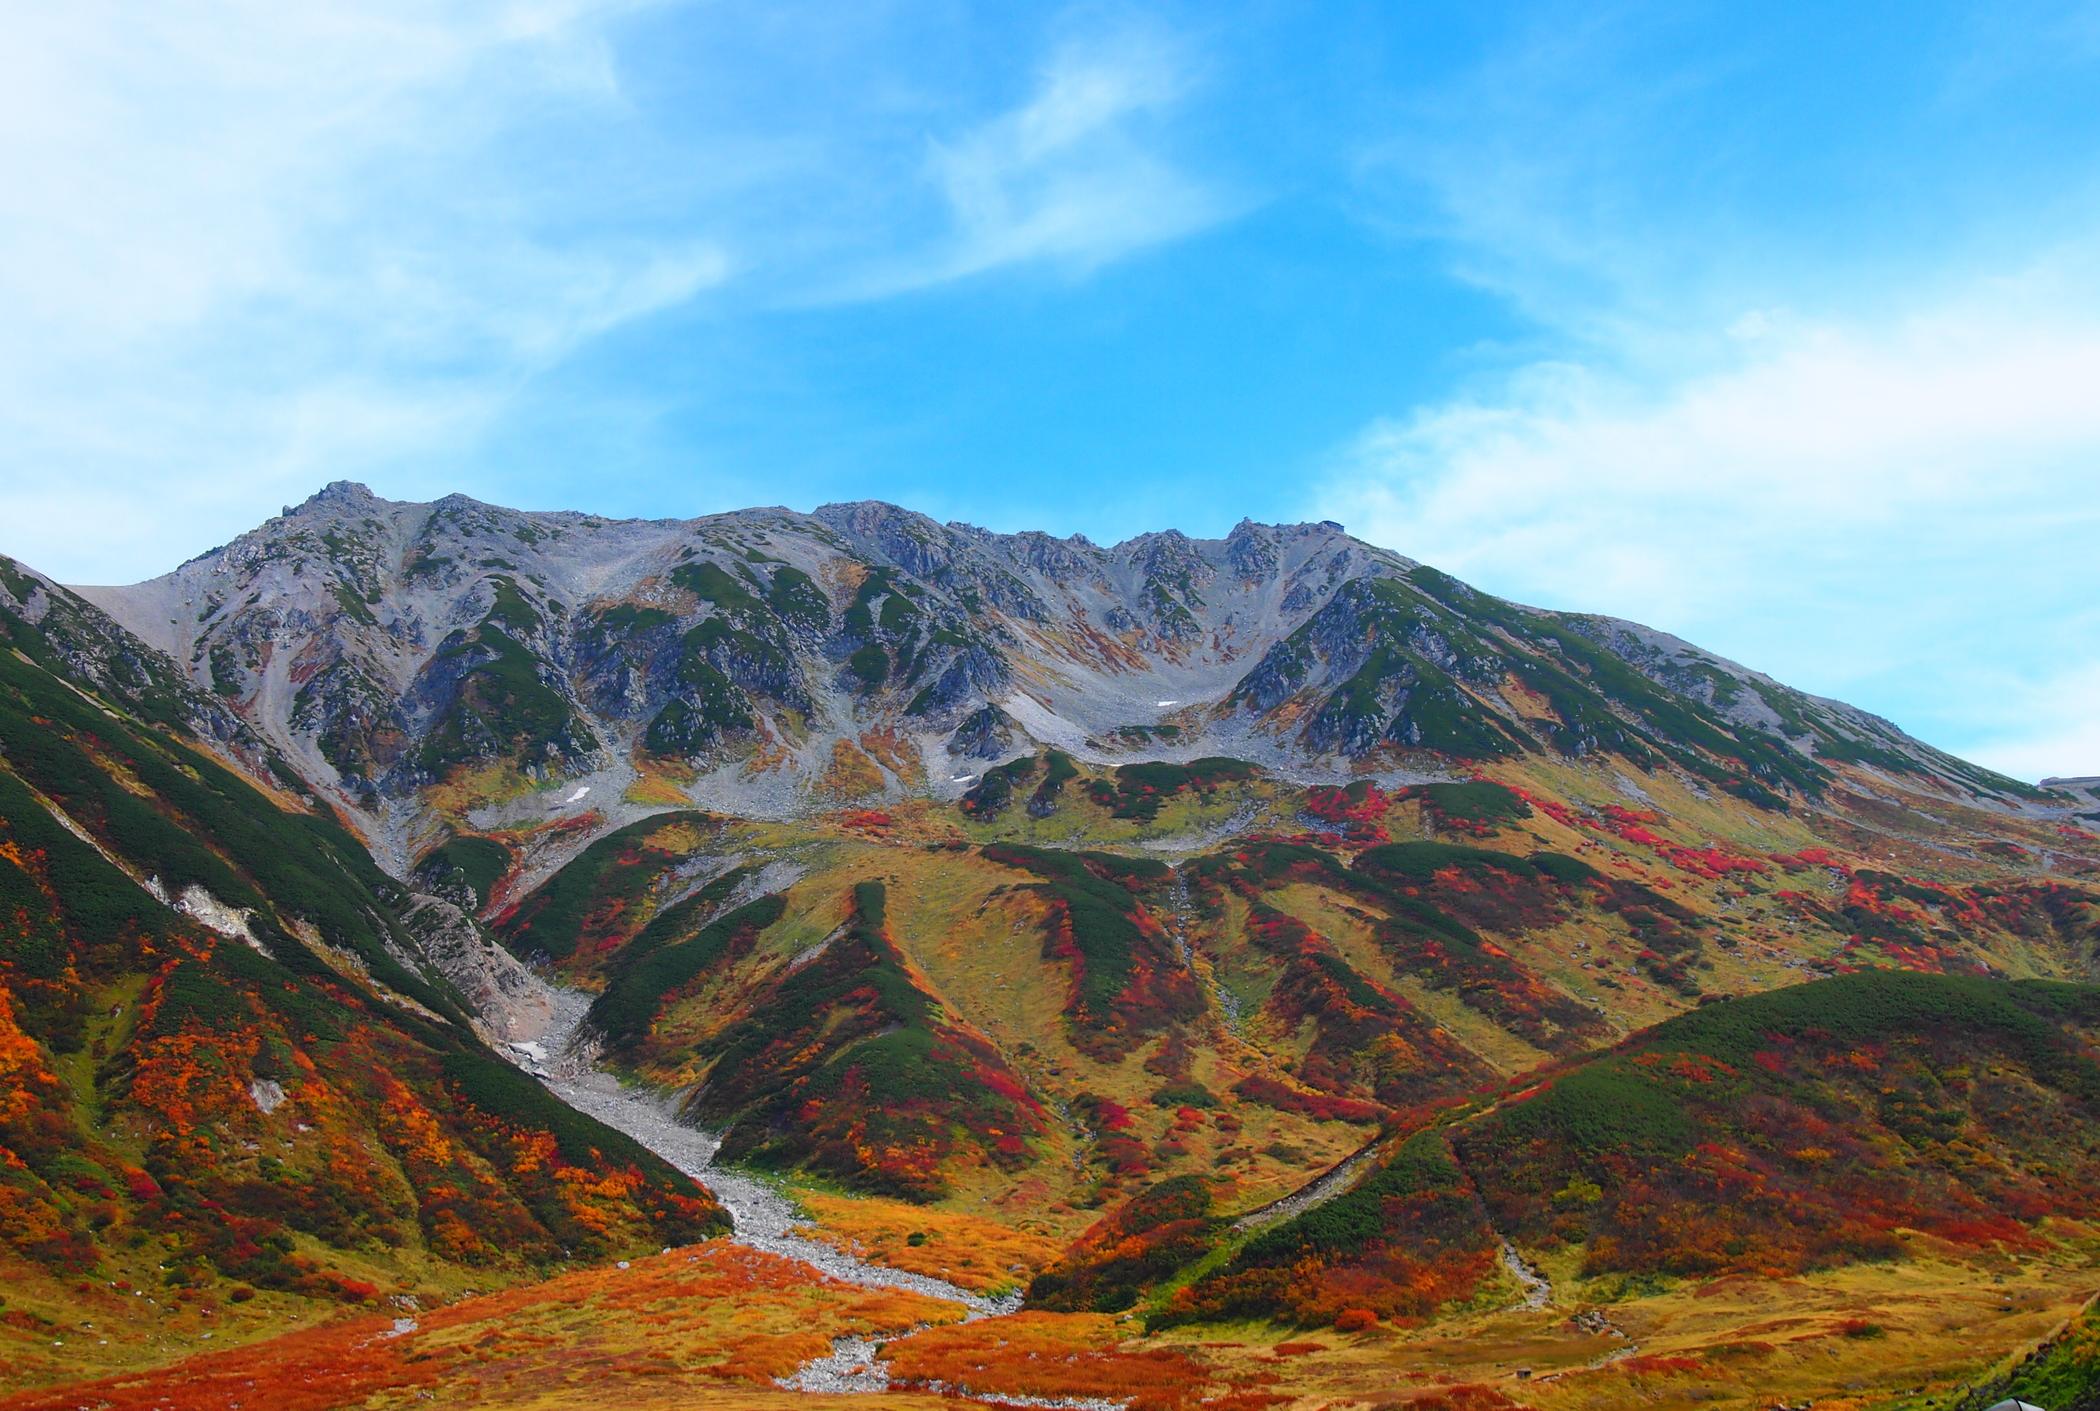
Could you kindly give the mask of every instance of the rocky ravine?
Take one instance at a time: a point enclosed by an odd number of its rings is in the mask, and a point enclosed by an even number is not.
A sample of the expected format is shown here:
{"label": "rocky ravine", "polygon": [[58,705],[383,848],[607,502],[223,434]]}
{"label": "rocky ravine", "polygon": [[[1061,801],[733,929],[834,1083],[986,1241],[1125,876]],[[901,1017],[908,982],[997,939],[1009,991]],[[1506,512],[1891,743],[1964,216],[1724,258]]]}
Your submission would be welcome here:
{"label": "rocky ravine", "polygon": [[[627,1087],[593,1062],[592,1048],[579,1032],[591,997],[576,991],[555,991],[548,1024],[536,1040],[512,1045],[542,1077],[548,1088],[571,1106],[628,1135],[707,1188],[733,1217],[735,1243],[806,1264],[825,1276],[868,1287],[895,1288],[961,1304],[975,1317],[1014,1311],[1020,1304],[1018,1294],[994,1301],[942,1280],[873,1264],[795,1232],[807,1224],[790,1201],[763,1180],[713,1164],[719,1141],[714,1135],[677,1120],[672,1099]],[[545,1063],[532,1062],[536,1051],[548,1055]]]}

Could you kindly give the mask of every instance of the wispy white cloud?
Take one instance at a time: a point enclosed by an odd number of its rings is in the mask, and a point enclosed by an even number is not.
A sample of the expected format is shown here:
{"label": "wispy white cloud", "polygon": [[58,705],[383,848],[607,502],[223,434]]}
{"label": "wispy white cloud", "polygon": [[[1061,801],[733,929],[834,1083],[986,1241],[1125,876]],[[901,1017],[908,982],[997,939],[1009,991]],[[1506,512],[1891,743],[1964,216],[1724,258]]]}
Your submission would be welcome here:
{"label": "wispy white cloud", "polygon": [[[500,172],[472,176],[471,161],[536,106],[618,104],[601,28],[624,6],[483,4],[333,7],[236,3],[138,7],[86,2],[41,8],[18,19],[0,64],[0,116],[10,134],[0,186],[0,295],[14,314],[37,320],[71,344],[93,346],[196,325],[248,299],[328,300],[339,288],[407,259],[456,261],[519,211]],[[375,208],[378,195],[397,198],[394,209]]]}
{"label": "wispy white cloud", "polygon": [[[1362,533],[1506,594],[1551,606],[1613,612],[1668,628],[1809,688],[1857,696],[1937,697],[1926,718],[1901,721],[1957,748],[2015,735],[2075,742],[2091,707],[2067,691],[2026,689],[2011,663],[2026,660],[2029,676],[2059,669],[2046,645],[2099,601],[2100,400],[2091,393],[2100,358],[2100,285],[2088,270],[2055,262],[1885,323],[1756,314],[1734,322],[1729,353],[1703,369],[1660,379],[1583,361],[1529,365],[1488,389],[1367,428],[1313,504]],[[2016,693],[2032,709],[2068,712],[2006,730],[2006,706]],[[2091,636],[2059,643],[2077,662],[2096,650]],[[2084,767],[2078,759],[2059,759],[2054,772]]]}
{"label": "wispy white cloud", "polygon": [[1355,191],[1365,218],[1519,314],[1516,332],[1467,356],[1463,390],[1376,421],[1344,451],[1310,508],[1511,597],[1647,620],[1797,684],[1877,708],[1937,744],[2045,773],[2100,768],[2100,750],[2038,766],[2040,751],[2088,739],[2068,682],[2100,656],[2100,557],[2088,548],[2100,523],[2100,265],[2092,257],[2100,213],[2082,161],[2015,141],[2001,111],[1978,111],[1982,86],[2061,80],[2083,7],[2033,0],[2032,26],[1996,13],[1880,51],[1859,71],[1825,64],[1823,26],[1791,11],[1724,46],[1679,10],[1636,4],[1531,15],[1471,66],[1443,73],[1399,102],[1389,129],[1358,148]]}
{"label": "wispy white cloud", "polygon": [[1976,761],[2013,776],[2033,780],[2054,776],[2072,777],[2100,775],[2100,694],[2100,663],[2088,662],[2033,681],[2011,682],[2005,694],[2004,723],[1980,734],[1969,752]]}
{"label": "wispy white cloud", "polygon": [[176,543],[199,547],[251,523],[258,503],[301,497],[318,479],[421,459],[433,472],[471,440],[515,387],[603,332],[692,298],[728,277],[731,254],[704,230],[643,234],[611,224],[573,228],[620,196],[608,183],[546,184],[512,149],[522,136],[616,130],[631,119],[611,59],[612,30],[637,6],[576,0],[329,7],[235,1],[144,7],[85,0],[15,16],[0,62],[0,314],[0,522],[39,529],[4,546],[74,577],[133,577]]}
{"label": "wispy white cloud", "polygon": [[1353,145],[1356,213],[1403,241],[1434,249],[1453,276],[1490,292],[1562,336],[1594,341],[1660,338],[1665,314],[1680,315],[1705,293],[1700,274],[1725,257],[1730,145],[1703,132],[1723,62],[1709,52],[1678,53],[1652,39],[1653,17],[1636,4],[1513,11],[1511,29],[1475,63],[1436,73],[1420,86],[1396,95],[1389,124]]}
{"label": "wispy white cloud", "polygon": [[[1053,21],[1045,60],[1016,51],[1023,98],[1003,112],[989,90],[1015,91],[1003,71],[964,85],[909,48],[929,27],[868,14],[636,0],[382,0],[350,7],[216,0],[147,7],[83,0],[16,16],[0,63],[0,422],[0,525],[38,525],[0,545],[71,579],[131,578],[229,536],[328,477],[365,477],[392,494],[506,489],[476,452],[516,424],[525,389],[554,380],[589,346],[642,320],[696,306],[759,319],[771,308],[875,299],[1007,268],[1048,267],[1075,277],[1223,218],[1229,202],[1177,159],[1174,127],[1198,79],[1194,55],[1163,28],[1082,14]],[[628,385],[567,419],[649,420],[649,396],[701,396]]]}
{"label": "wispy white cloud", "polygon": [[949,137],[932,140],[924,173],[941,198],[946,220],[924,249],[878,261],[840,293],[847,298],[885,295],[970,277],[1003,266],[1040,264],[1080,273],[1215,224],[1241,209],[1240,199],[1186,169],[1170,152],[1170,121],[1196,82],[1190,57],[1178,42],[1156,30],[1127,27],[1069,40],[1057,47],[1024,104]]}

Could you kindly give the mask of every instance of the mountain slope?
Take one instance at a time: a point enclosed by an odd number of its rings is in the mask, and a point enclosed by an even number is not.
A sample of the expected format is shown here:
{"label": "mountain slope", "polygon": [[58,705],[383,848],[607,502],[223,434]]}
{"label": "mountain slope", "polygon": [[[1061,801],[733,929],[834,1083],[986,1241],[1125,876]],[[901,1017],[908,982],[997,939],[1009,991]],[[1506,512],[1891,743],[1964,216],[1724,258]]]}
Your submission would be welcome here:
{"label": "mountain slope", "polygon": [[[654,522],[385,501],[341,484],[159,581],[76,593],[0,562],[0,1059],[8,1376],[27,1381],[164,1359],[207,1331],[243,1338],[375,1296],[431,1300],[719,1230],[706,1196],[482,1047],[564,982],[590,1050],[802,1197],[826,1241],[945,1277],[957,1241],[972,1243],[973,1287],[1035,1288],[1022,1319],[925,1336],[896,1365],[1056,1398],[1193,1356],[1241,1388],[1296,1384],[1285,1354],[1147,1338],[1096,1311],[1142,1307],[1158,1326],[1254,1317],[1254,1339],[1339,1321],[1357,1370],[1303,1386],[1384,1395],[1391,1363],[1490,1326],[1616,1383],[1597,1338],[1704,1300],[1677,1280],[1835,1290],[1897,1254],[1979,1298],[1994,1269],[2079,1278],[2077,1206],[2093,1189],[2090,992],[2100,966],[2100,809],[2081,780],[2032,791],[1646,628],[1504,603],[1326,525],[1240,526],[1223,541],[1150,534],[1117,546],[979,531],[873,503]],[[67,1368],[52,1341],[118,1317],[126,1284],[172,1312]],[[756,1389],[824,1347],[810,1334],[729,1356]]]}
{"label": "mountain slope", "polygon": [[[1223,1209],[1276,1199],[1386,1126],[1416,1126],[1521,1072],[1589,1050],[1715,997],[1756,992],[1871,966],[2002,977],[2090,978],[2100,957],[2100,893],[2072,873],[2099,874],[2100,850],[2043,822],[1978,809],[1960,827],[1907,839],[1854,829],[1818,812],[1772,813],[1728,795],[1630,810],[1612,778],[1565,770],[1548,781],[1498,765],[1512,783],[1301,786],[1249,769],[1221,778],[1193,765],[1086,766],[1070,760],[1021,775],[1064,783],[1040,808],[974,797],[780,822],[685,811],[658,813],[605,835],[524,896],[499,897],[493,928],[514,953],[598,994],[590,1016],[614,1064],[685,1099],[734,1154],[874,1192],[968,1204],[986,1198],[1011,1217],[1060,1228],[1163,1177],[1201,1175]],[[965,1063],[998,1112],[943,1078],[913,1091],[934,1124],[911,1142],[836,1141],[839,1092],[906,1092],[901,1079],[870,1087],[858,1055],[873,1036]],[[883,900],[879,938],[854,920],[870,894]]]}
{"label": "mountain slope", "polygon": [[446,1296],[468,1281],[513,1280],[568,1259],[650,1248],[721,1228],[722,1214],[705,1192],[624,1137],[568,1110],[481,1045],[465,998],[432,959],[429,947],[480,945],[466,916],[400,888],[331,816],[265,793],[166,724],[212,715],[165,662],[59,591],[16,570],[1,601],[0,731],[0,1249],[8,1295],[0,1352],[12,1377],[48,1375],[52,1331],[99,1319],[113,1334],[62,1364],[68,1371],[159,1356],[202,1335],[244,1336],[393,1295]]}
{"label": "mountain slope", "polygon": [[1243,1236],[1214,1212],[1201,1183],[1166,1182],[1119,1209],[1037,1282],[1032,1297],[1052,1307],[1119,1308],[1191,1265],[1200,1272],[1152,1307],[1160,1322],[1257,1318],[1321,1325],[1354,1308],[1385,1318],[1424,1318],[1451,1306],[1518,1297],[1499,1251],[1510,1240],[1584,1287],[1563,1300],[1621,1296],[1628,1283],[1657,1276],[1751,1274],[1769,1278],[1940,1249],[2036,1250],[2050,1220],[2081,1219],[2100,1164],[2100,990],[2087,987],[1868,971],[1715,1004],[1642,1032],[1610,1051],[1549,1068],[1448,1121],[1398,1136],[1334,1196]]}

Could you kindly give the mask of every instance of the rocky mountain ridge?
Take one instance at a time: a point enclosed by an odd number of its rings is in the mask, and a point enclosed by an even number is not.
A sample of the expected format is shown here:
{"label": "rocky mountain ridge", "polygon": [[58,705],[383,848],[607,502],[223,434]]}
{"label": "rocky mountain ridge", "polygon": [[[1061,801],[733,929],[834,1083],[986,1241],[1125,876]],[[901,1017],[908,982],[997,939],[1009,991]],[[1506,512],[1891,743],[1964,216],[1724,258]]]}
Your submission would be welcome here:
{"label": "rocky mountain ridge", "polygon": [[1529,610],[1323,524],[1273,526],[1244,521],[1221,541],[1159,531],[1107,547],[1038,533],[1001,534],[871,502],[645,521],[502,509],[456,495],[426,505],[392,502],[340,481],[227,545],[146,583],[77,592],[177,662],[190,683],[215,700],[213,734],[227,735],[226,712],[367,825],[377,853],[397,871],[451,824],[497,825],[566,805],[599,810],[606,827],[688,802],[760,817],[913,795],[956,796],[983,767],[1048,745],[1096,761],[1236,756],[1302,778],[1446,776],[1472,762],[1541,751],[1670,769],[1772,808],[1820,794],[1840,765],[1882,770],[1958,794],[2010,803],[2033,791],[1928,748],[1875,716],[1798,692],[1665,634],[1610,618]]}

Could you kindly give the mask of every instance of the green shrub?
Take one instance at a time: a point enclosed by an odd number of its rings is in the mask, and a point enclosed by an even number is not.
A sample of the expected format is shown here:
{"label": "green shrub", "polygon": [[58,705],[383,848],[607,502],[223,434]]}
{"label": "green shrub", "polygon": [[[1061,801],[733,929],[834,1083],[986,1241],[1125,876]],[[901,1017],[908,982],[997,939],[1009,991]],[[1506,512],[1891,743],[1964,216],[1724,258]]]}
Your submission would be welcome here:
{"label": "green shrub", "polygon": [[888,676],[890,665],[888,654],[879,644],[871,643],[856,649],[848,659],[848,668],[859,681],[864,689],[873,689],[882,685]]}
{"label": "green shrub", "polygon": [[1437,812],[1452,821],[1490,826],[1520,821],[1533,815],[1528,801],[1504,786],[1488,781],[1471,781],[1459,783],[1436,783],[1418,786],[1415,792]]}
{"label": "green shrub", "polygon": [[474,895],[477,906],[486,906],[495,886],[510,868],[511,858],[509,850],[493,839],[472,835],[456,834],[424,857],[418,868],[423,875],[438,881],[456,880],[467,886]]}

